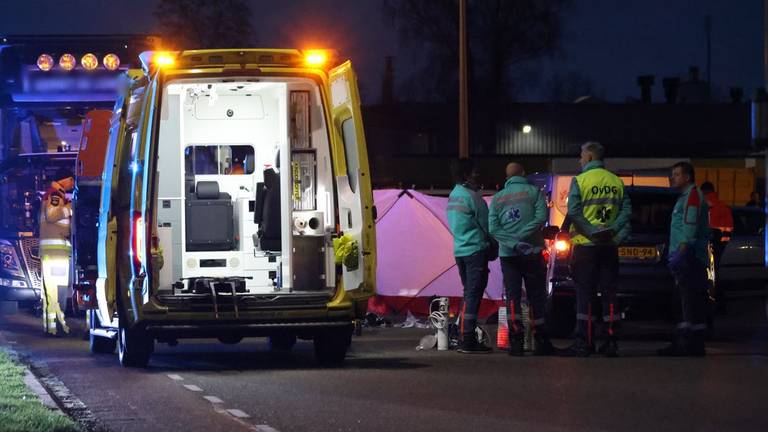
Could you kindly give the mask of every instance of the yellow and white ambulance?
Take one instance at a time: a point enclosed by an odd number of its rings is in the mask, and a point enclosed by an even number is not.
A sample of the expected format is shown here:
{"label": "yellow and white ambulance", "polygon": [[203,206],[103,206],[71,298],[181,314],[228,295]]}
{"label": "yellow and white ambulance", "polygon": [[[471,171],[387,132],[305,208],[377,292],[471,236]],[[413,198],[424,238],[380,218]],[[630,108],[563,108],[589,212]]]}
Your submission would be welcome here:
{"label": "yellow and white ambulance", "polygon": [[105,160],[98,240],[97,308],[91,311],[91,351],[113,352],[116,344],[123,366],[146,366],[156,341],[174,344],[179,338],[216,338],[225,343],[238,343],[243,337],[267,336],[275,349],[290,349],[298,338],[313,340],[317,359],[324,364],[341,364],[350,343],[354,321],[365,315],[367,299],[375,293],[376,242],[370,176],[356,77],[349,61],[332,68],[330,52],[268,49],[230,49],[171,52],[146,52],[141,55],[143,69],[129,72],[123,96],[116,102]]}

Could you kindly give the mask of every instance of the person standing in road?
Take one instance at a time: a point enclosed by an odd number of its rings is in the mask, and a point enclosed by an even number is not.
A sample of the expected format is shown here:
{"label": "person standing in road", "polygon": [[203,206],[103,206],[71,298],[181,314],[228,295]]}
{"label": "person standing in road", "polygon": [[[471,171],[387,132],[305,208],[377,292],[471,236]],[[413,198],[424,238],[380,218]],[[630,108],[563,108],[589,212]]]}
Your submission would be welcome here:
{"label": "person standing in road", "polygon": [[544,197],[538,188],[527,181],[523,167],[519,163],[513,162],[506,166],[506,182],[503,189],[494,195],[489,208],[489,232],[499,243],[500,248],[499,253],[506,295],[507,322],[510,326],[510,355],[522,356],[524,352],[524,336],[521,313],[522,284],[524,279],[527,297],[531,307],[535,341],[535,355],[553,355],[555,350],[549,339],[546,326],[546,264],[541,253],[544,247],[544,238],[541,230],[547,218],[547,205]]}
{"label": "person standing in road", "polygon": [[601,290],[605,339],[598,352],[610,357],[618,356],[617,323],[620,319],[616,294],[619,265],[618,245],[629,233],[629,222],[631,214],[631,204],[629,198],[624,192],[624,186],[621,179],[606,169],[603,162],[604,147],[596,142],[588,142],[581,146],[580,163],[583,172],[573,178],[568,195],[568,217],[571,222],[570,232],[573,248],[571,264],[572,274],[576,283],[576,339],[564,354],[574,356],[587,357],[594,353],[592,301],[597,288]]}
{"label": "person standing in road", "polygon": [[707,307],[707,267],[709,259],[708,250],[709,234],[708,206],[702,192],[695,184],[695,174],[693,166],[687,162],[679,162],[672,167],[671,186],[678,189],[680,193],[675,205],[671,218],[668,265],[675,279],[677,289],[682,305],[682,318],[677,326],[676,337],[670,345],[657,351],[660,356],[704,356]]}
{"label": "person standing in road", "polygon": [[458,351],[462,353],[490,353],[490,348],[478,342],[475,334],[475,330],[480,304],[488,279],[488,261],[486,253],[489,246],[488,231],[488,208],[477,188],[477,179],[478,175],[473,162],[468,159],[457,159],[452,166],[452,173],[456,184],[449,196],[447,208],[447,216],[449,227],[454,239],[454,254],[463,287],[464,306],[461,318],[461,343]]}
{"label": "person standing in road", "polygon": [[58,335],[59,331],[68,334],[69,328],[65,321],[64,311],[66,307],[66,301],[71,288],[70,271],[72,248],[70,239],[72,211],[71,204],[66,194],[74,189],[74,180],[67,172],[60,172],[44,195],[41,204],[39,219],[39,229],[41,264],[43,284],[42,302],[44,333],[53,336]]}

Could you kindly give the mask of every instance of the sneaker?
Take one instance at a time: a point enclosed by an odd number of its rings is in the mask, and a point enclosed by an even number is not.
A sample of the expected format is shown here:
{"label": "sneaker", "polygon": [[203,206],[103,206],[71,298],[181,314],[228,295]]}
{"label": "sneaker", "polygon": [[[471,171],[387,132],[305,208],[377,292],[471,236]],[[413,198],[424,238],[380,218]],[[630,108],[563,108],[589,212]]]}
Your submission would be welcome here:
{"label": "sneaker", "polygon": [[479,343],[474,340],[471,340],[467,342],[462,342],[458,350],[456,350],[460,353],[467,354],[483,354],[491,352],[491,348]]}
{"label": "sneaker", "polygon": [[522,333],[510,334],[510,342],[509,340],[510,345],[508,353],[511,356],[524,356],[525,351],[524,346],[524,336]]}
{"label": "sneaker", "polygon": [[618,350],[618,346],[617,342],[615,338],[610,338],[605,340],[598,349],[596,353],[603,355],[607,357],[618,357],[619,355]]}

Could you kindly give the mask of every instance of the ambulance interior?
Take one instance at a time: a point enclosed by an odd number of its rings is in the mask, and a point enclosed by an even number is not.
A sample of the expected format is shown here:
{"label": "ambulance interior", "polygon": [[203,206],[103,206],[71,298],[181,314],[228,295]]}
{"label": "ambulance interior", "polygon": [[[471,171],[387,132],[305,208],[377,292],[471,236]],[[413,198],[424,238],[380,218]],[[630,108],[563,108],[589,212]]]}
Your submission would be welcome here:
{"label": "ambulance interior", "polygon": [[241,296],[331,292],[335,284],[335,267],[330,242],[335,224],[333,182],[328,139],[319,89],[311,80],[296,78],[276,80],[247,78],[237,79],[177,79],[166,84],[162,95],[157,172],[156,232],[164,265],[156,272],[158,296],[163,299],[204,297]]}

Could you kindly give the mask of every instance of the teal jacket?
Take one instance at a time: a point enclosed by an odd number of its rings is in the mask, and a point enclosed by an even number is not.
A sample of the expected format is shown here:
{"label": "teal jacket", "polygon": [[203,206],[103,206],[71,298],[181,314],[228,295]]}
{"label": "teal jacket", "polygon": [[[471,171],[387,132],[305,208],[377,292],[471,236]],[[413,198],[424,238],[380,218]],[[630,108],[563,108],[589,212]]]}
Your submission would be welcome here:
{"label": "teal jacket", "polygon": [[[544,246],[544,240],[541,230],[547,218],[547,206],[545,198],[537,187],[528,183],[524,177],[514,176],[507,180],[502,190],[495,194],[491,202],[489,212],[489,232],[499,243],[499,257],[510,257],[533,253],[540,253]],[[526,243],[532,247],[525,250],[517,250],[516,246],[522,242]]]}
{"label": "teal jacket", "polygon": [[447,208],[447,217],[450,230],[454,238],[454,256],[459,257],[468,256],[486,250],[489,244],[487,237],[488,229],[488,208],[480,193],[458,183],[450,193]]}
{"label": "teal jacket", "polygon": [[[567,216],[570,222],[574,224],[579,232],[583,233],[589,237],[593,233],[598,230],[598,227],[591,224],[584,216],[582,202],[581,191],[574,176],[570,187],[567,204]],[[614,222],[607,227],[613,230],[616,234],[613,239],[613,243],[617,245],[625,240],[629,237],[631,230],[630,220],[631,216],[631,202],[627,193],[623,193],[623,198],[618,215]],[[604,164],[602,161],[594,160],[585,165],[581,170],[584,172],[597,168],[604,168]]]}
{"label": "teal jacket", "polygon": [[687,244],[687,247],[692,248],[695,256],[702,264],[707,265],[709,260],[708,247],[710,232],[708,216],[708,206],[701,191],[693,184],[692,184],[683,189],[675,204],[671,219],[669,250],[670,257],[674,255],[683,243]]}

